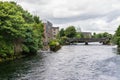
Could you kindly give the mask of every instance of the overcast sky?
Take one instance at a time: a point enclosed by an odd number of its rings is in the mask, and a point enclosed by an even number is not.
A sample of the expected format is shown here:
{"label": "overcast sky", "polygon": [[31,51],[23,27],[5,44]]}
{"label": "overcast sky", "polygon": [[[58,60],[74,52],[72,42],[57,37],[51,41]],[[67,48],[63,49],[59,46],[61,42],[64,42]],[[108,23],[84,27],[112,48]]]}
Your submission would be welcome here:
{"label": "overcast sky", "polygon": [[81,27],[82,32],[83,31],[100,32],[107,32],[114,33],[120,23],[120,0],[16,0],[18,4],[19,4],[25,9],[34,14],[38,15],[43,20],[48,20],[53,23],[54,26],[58,26],[62,28],[64,27],[64,28],[68,26],[73,25],[77,27]]}

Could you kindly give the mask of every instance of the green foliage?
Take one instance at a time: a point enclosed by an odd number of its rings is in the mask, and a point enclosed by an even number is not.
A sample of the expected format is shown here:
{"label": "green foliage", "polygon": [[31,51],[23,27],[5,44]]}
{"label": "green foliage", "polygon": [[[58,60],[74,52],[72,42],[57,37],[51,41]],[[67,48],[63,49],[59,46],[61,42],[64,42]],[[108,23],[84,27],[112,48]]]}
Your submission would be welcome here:
{"label": "green foliage", "polygon": [[[26,34],[25,40],[24,43],[28,47],[26,48],[27,52],[26,51],[24,51],[25,53],[36,53],[39,48],[42,48],[43,24],[41,22],[38,17],[36,19],[34,15],[34,20],[35,20],[35,23],[32,25],[32,27],[28,27],[26,30],[27,33]],[[28,52],[29,51],[29,52]]]}
{"label": "green foliage", "polygon": [[112,38],[112,34],[110,34],[106,32],[104,32],[103,34],[103,38],[104,37]]}
{"label": "green foliage", "polygon": [[[42,47],[43,28],[43,25],[41,21],[40,21],[38,16],[34,16],[32,15],[27,11],[23,10],[23,8],[15,3],[16,2],[4,2],[0,1],[0,47],[1,45],[0,50],[0,57],[3,57],[12,56],[18,53],[21,53],[21,48],[22,48],[22,52],[27,53],[32,53],[30,54],[36,53],[38,49]],[[20,49],[18,49],[19,47]]]}
{"label": "green foliage", "polygon": [[77,33],[75,27],[74,26],[70,26],[68,27],[64,30],[63,28],[60,30],[58,36],[57,34],[57,39],[59,39],[59,42],[61,45],[68,44],[67,42],[68,38],[75,38],[73,37],[80,38],[84,36],[80,33]]}
{"label": "green foliage", "polygon": [[76,36],[76,30],[74,26],[70,26],[65,30],[65,34],[68,38],[72,38]]}
{"label": "green foliage", "polygon": [[67,39],[69,39],[65,36],[63,38],[62,36],[59,40],[61,41],[58,42],[62,45],[66,44]]}
{"label": "green foliage", "polygon": [[116,36],[120,36],[120,25],[117,29],[115,34]]}
{"label": "green foliage", "polygon": [[119,48],[120,46],[120,36],[116,36],[115,40],[116,40],[115,44],[117,44]]}
{"label": "green foliage", "polygon": [[76,38],[82,38],[82,34],[79,32],[76,33]]}
{"label": "green foliage", "polygon": [[119,26],[116,31],[113,37],[113,42],[118,45],[119,48],[120,46],[120,26]]}
{"label": "green foliage", "polygon": [[[3,40],[0,40],[0,57],[2,58],[6,58],[8,56],[9,57],[14,55],[14,51],[13,44],[11,44],[11,42]],[[8,52],[9,52],[9,53],[8,54]]]}
{"label": "green foliage", "polygon": [[91,37],[96,38],[102,38],[103,37],[102,34],[104,33],[97,33],[99,34],[93,33],[93,36]]}
{"label": "green foliage", "polygon": [[65,36],[65,32],[63,28],[62,28],[59,33],[60,37],[61,37]]}
{"label": "green foliage", "polygon": [[51,40],[49,44],[51,52],[52,51],[56,51],[60,49],[61,47],[59,41],[60,40],[54,39],[56,40]]}
{"label": "green foliage", "polygon": [[51,46],[55,46],[59,45],[59,40],[58,40],[54,39],[56,40],[51,40],[49,44]]}
{"label": "green foliage", "polygon": [[25,24],[24,18],[22,16],[22,10],[23,10],[20,6],[16,6],[16,4],[7,2],[0,2],[0,27],[1,25],[0,29],[1,35],[5,35],[3,37],[9,40],[13,40],[18,38],[22,38],[26,35],[23,34],[25,30],[24,26]]}
{"label": "green foliage", "polygon": [[96,38],[112,38],[112,34],[106,33],[108,32],[103,32],[105,33],[97,33],[99,34],[93,33],[93,36],[91,37]]}
{"label": "green foliage", "polygon": [[111,40],[113,36],[111,36],[113,35],[106,32],[102,33],[97,33],[99,34],[93,33],[93,36],[91,37],[96,38],[107,38],[109,39],[102,44],[111,44],[112,42],[112,40]]}
{"label": "green foliage", "polygon": [[[80,32],[76,32],[76,38],[85,38],[87,36],[85,36]],[[88,35],[88,37],[89,37],[89,36]]]}

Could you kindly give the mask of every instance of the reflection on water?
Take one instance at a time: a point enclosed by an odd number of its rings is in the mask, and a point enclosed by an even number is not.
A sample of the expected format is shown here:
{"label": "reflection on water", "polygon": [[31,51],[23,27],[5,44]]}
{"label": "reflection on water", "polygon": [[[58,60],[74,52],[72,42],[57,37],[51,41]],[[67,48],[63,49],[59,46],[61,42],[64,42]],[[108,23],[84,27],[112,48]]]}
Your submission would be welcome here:
{"label": "reflection on water", "polygon": [[62,49],[55,53],[38,53],[38,55],[32,56],[25,58],[13,61],[1,63],[0,66],[0,80],[119,80],[120,78],[120,56],[116,54],[119,53],[116,47],[117,46],[110,46],[102,45],[98,43],[92,43],[88,45],[81,44],[65,46],[62,47]]}
{"label": "reflection on water", "polygon": [[117,46],[115,46],[112,48],[113,52],[114,53],[120,55],[120,48],[117,48]]}
{"label": "reflection on water", "polygon": [[120,48],[117,48],[116,51],[116,53],[120,55]]}

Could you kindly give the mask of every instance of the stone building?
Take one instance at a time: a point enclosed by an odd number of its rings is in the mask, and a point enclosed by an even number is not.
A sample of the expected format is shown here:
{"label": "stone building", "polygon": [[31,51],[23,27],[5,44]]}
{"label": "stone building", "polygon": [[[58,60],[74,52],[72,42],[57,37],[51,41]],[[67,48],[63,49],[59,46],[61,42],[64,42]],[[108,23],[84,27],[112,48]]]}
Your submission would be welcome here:
{"label": "stone building", "polygon": [[52,26],[53,26],[51,22],[47,21],[45,21],[43,22],[44,26],[44,37],[43,41],[44,45],[48,45],[49,42],[52,38]]}
{"label": "stone building", "polygon": [[51,39],[55,39],[56,37],[59,32],[59,27],[53,27],[53,24],[51,22],[47,21],[43,21],[44,27],[44,37],[43,41],[45,45],[47,45]]}
{"label": "stone building", "polygon": [[59,27],[52,27],[52,38],[55,39],[56,39],[56,37],[59,32]]}
{"label": "stone building", "polygon": [[81,32],[81,33],[84,39],[85,38],[92,38],[92,36],[91,32]]}

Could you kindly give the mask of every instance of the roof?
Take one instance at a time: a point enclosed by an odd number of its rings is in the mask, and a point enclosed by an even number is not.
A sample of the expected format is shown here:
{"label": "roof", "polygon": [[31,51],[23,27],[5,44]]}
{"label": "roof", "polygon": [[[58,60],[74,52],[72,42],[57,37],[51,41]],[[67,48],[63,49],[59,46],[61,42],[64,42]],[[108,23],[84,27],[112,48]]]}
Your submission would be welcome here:
{"label": "roof", "polygon": [[59,27],[51,27],[54,29],[59,29]]}

